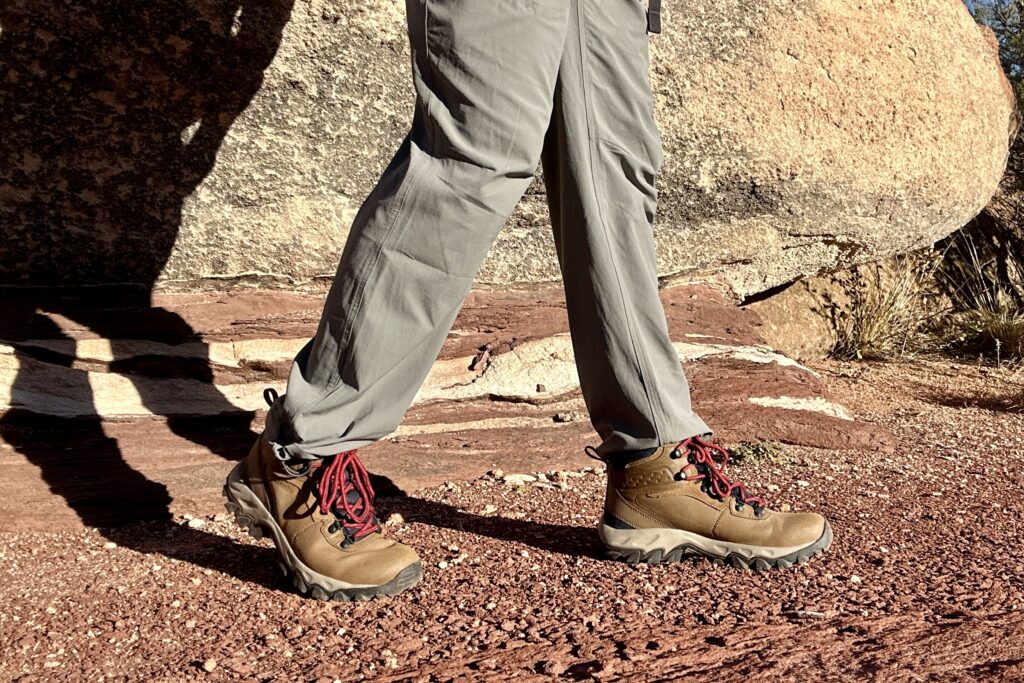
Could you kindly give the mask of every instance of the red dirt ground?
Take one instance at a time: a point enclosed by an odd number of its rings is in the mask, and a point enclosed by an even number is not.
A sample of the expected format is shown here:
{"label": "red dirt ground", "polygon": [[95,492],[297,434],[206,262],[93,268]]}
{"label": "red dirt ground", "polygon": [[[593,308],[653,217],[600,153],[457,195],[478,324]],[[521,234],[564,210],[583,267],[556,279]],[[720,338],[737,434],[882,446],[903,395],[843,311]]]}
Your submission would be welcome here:
{"label": "red dirt ground", "polygon": [[864,421],[892,430],[897,446],[887,451],[836,451],[790,446],[786,463],[739,463],[734,470],[780,505],[821,511],[830,517],[837,537],[831,552],[804,567],[770,573],[743,572],[698,561],[661,566],[632,566],[602,560],[593,530],[603,483],[600,472],[560,474],[555,482],[516,487],[492,475],[381,498],[380,506],[389,533],[416,547],[425,561],[422,584],[396,599],[353,604],[315,602],[292,593],[277,574],[273,548],[239,533],[222,513],[100,530],[57,524],[50,531],[0,533],[0,677],[16,680],[280,681],[493,679],[666,680],[689,676],[728,680],[1014,681],[1024,679],[1024,580],[1021,545],[1024,479],[1024,415],[1004,408],[1015,379],[1008,372],[937,360],[875,365],[816,364],[832,394]]}

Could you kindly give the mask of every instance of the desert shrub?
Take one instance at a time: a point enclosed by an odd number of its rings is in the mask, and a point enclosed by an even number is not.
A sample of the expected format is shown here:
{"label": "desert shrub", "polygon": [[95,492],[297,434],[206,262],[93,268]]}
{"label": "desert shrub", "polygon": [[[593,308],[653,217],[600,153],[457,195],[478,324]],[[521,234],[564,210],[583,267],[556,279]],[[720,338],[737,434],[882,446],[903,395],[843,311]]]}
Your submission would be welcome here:
{"label": "desert shrub", "polygon": [[788,457],[782,444],[774,441],[744,441],[730,448],[730,452],[733,458],[737,462],[783,464],[787,461]]}
{"label": "desert shrub", "polygon": [[850,299],[847,309],[835,322],[837,338],[830,356],[840,359],[879,360],[901,357],[920,350],[928,344],[928,331],[939,313],[932,284],[937,260],[931,255],[918,253],[896,258],[888,269],[878,266],[853,269],[845,276],[843,285]]}
{"label": "desert shrub", "polygon": [[969,234],[959,233],[951,241],[939,277],[944,288],[951,300],[953,311],[946,320],[945,331],[946,342],[952,351],[986,356],[997,361],[1024,359],[1024,312],[1006,279],[994,259],[983,258]]}

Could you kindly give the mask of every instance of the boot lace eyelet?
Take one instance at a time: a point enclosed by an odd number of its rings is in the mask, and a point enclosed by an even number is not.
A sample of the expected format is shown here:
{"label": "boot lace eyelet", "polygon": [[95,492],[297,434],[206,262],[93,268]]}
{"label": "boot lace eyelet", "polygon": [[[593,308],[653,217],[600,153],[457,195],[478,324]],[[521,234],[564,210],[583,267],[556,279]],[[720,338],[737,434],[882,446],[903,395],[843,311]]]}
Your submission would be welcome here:
{"label": "boot lace eyelet", "polygon": [[725,503],[730,497],[735,499],[733,505],[736,512],[740,512],[745,505],[751,505],[757,518],[761,518],[763,506],[767,503],[763,498],[749,493],[744,484],[728,476],[725,472],[729,459],[729,451],[715,443],[696,435],[681,443],[674,450],[685,449],[689,463],[693,465],[698,473],[689,480],[700,481],[700,488],[703,493]]}

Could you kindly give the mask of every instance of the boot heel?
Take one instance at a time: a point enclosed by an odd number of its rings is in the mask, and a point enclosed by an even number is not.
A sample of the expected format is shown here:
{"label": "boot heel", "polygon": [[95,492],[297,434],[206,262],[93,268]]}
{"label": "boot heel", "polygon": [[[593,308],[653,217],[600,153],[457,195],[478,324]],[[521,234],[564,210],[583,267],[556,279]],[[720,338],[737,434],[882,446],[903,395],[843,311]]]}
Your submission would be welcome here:
{"label": "boot heel", "polygon": [[236,525],[243,529],[253,538],[259,540],[267,536],[265,529],[252,516],[245,512],[241,504],[236,501],[231,494],[226,485],[223,490],[223,495],[225,499],[224,508],[233,515]]}

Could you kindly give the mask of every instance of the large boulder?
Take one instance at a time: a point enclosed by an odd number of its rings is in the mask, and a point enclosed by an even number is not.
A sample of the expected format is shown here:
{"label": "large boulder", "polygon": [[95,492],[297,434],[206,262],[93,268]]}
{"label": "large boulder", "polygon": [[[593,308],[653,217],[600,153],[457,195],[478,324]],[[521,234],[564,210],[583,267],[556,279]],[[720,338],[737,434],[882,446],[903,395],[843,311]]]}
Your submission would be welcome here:
{"label": "large boulder", "polygon": [[[7,0],[0,7],[0,92],[5,130],[0,142],[1,284],[135,283],[189,289],[247,280],[290,287],[332,277],[351,219],[407,128],[412,109],[403,6],[400,0],[272,0],[115,2]],[[667,0],[665,33],[652,38],[653,80],[666,150],[657,234],[660,274],[668,280],[718,279],[741,298],[809,274],[884,257],[933,242],[965,224],[986,205],[1003,171],[1014,104],[991,38],[978,28],[959,0]],[[480,272],[480,283],[500,286],[554,280],[558,276],[540,183],[524,200]]]}

